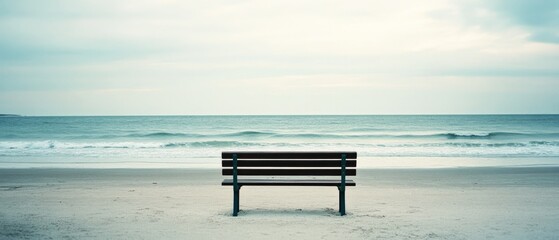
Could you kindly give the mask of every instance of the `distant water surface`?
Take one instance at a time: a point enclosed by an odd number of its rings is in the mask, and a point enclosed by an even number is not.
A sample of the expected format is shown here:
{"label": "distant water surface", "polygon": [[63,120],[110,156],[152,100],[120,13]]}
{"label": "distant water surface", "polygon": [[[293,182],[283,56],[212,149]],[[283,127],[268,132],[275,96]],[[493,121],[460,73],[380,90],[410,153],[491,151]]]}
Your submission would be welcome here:
{"label": "distant water surface", "polygon": [[97,167],[116,166],[127,167],[150,166],[178,167],[203,166],[219,166],[220,152],[226,150],[357,150],[361,165],[374,167],[376,162],[388,166],[443,166],[480,165],[494,160],[496,164],[559,164],[559,115],[403,115],[391,116],[377,115],[372,116],[137,116],[115,117],[0,117],[0,167],[27,167],[90,166]]}

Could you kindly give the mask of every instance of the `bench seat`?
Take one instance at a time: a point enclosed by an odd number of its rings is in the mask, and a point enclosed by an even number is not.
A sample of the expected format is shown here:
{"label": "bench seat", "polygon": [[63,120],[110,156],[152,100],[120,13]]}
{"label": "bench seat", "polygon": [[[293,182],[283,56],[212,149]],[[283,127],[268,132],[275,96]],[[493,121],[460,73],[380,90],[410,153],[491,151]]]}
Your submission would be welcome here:
{"label": "bench seat", "polygon": [[[239,179],[238,181],[239,187],[244,185],[249,186],[338,186],[341,184],[341,180],[326,180],[318,179],[314,180],[304,179],[297,180],[299,179]],[[226,179],[222,181],[222,186],[233,186],[233,179]],[[356,183],[352,180],[346,180],[346,186],[356,186]]]}

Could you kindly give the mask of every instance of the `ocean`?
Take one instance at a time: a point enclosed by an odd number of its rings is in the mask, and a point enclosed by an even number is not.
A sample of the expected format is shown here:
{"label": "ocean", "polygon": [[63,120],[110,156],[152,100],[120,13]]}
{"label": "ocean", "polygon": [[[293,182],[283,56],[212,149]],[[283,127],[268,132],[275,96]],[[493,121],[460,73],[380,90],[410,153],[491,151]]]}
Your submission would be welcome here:
{"label": "ocean", "polygon": [[559,115],[351,115],[347,116],[105,116],[83,117],[0,117],[0,168],[52,167],[131,167],[168,167],[172,168],[191,167],[219,167],[221,150],[293,150],[302,151],[311,150],[332,151],[337,150],[358,151],[358,167],[449,167],[472,166],[524,166],[559,165]]}

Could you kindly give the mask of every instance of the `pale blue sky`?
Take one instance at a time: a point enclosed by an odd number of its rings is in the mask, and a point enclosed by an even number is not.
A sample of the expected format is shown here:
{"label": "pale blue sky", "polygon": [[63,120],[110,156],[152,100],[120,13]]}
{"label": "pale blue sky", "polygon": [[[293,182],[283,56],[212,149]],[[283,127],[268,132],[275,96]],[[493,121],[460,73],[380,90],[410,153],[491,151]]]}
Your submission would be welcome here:
{"label": "pale blue sky", "polygon": [[447,0],[403,1],[230,1],[52,1],[0,0],[0,113],[12,113],[28,115],[112,115],[153,114],[412,114],[559,113],[559,1],[499,0],[459,1]]}

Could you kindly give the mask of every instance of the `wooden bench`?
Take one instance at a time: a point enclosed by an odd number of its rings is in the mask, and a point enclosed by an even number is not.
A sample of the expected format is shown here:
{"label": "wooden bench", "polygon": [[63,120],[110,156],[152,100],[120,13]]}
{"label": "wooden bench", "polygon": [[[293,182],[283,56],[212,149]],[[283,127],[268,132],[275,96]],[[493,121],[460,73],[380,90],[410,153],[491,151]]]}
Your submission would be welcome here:
{"label": "wooden bench", "polygon": [[[339,191],[339,212],[341,216],[345,215],[345,190],[346,186],[356,186],[354,180],[346,180],[346,176],[356,176],[356,164],[357,152],[249,152],[245,151],[235,152],[229,151],[227,152],[222,152],[222,175],[227,176],[232,176],[232,179],[224,179],[221,186],[233,186],[233,216],[237,216],[239,211],[239,193],[242,186],[336,186]],[[239,176],[268,176],[268,178],[260,179],[256,179],[250,178],[240,179]],[[318,179],[314,176],[338,176],[339,178]],[[288,178],[274,179],[273,176],[288,176]],[[296,179],[292,178],[295,175]]]}

